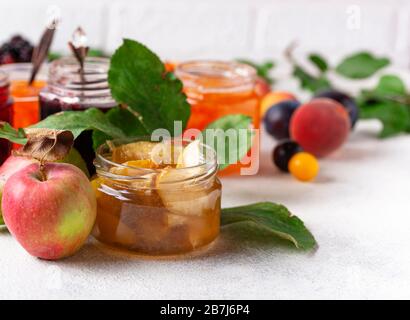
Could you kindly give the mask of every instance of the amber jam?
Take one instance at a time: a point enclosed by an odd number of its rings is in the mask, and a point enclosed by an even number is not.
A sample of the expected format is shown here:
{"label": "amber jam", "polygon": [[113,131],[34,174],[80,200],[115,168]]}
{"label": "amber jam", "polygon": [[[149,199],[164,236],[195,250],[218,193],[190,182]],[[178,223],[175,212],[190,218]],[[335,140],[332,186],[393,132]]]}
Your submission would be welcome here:
{"label": "amber jam", "polygon": [[[0,121],[8,122],[10,125],[12,122],[12,118],[13,114],[12,109],[12,99],[9,93],[9,80],[7,74],[1,71],[0,72]],[[0,165],[4,162],[10,154],[11,148],[11,144],[8,140],[0,139]]]}
{"label": "amber jam", "polygon": [[24,128],[36,123],[39,121],[39,93],[46,84],[45,80],[46,74],[43,67],[37,75],[37,79],[30,86],[28,82],[32,69],[32,64],[28,63],[17,63],[15,64],[10,64],[2,66],[0,69],[7,73],[10,79],[10,91],[14,101],[13,106],[13,118],[12,123],[15,128]]}
{"label": "amber jam", "polygon": [[221,184],[216,176],[217,165],[215,152],[210,148],[199,143],[201,150],[200,162],[193,166],[187,166],[183,160],[189,152],[189,142],[180,140],[171,140],[163,142],[153,142],[145,137],[131,141],[112,141],[100,147],[95,161],[98,177],[92,181],[97,197],[97,218],[93,234],[99,241],[114,247],[126,249],[140,254],[160,256],[187,253],[212,243],[218,237],[220,226],[221,194]]}
{"label": "amber jam", "polygon": [[[233,114],[243,114],[252,117],[253,121],[253,128],[258,129],[260,125],[260,96],[255,92],[257,74],[255,69],[247,65],[234,62],[210,61],[193,61],[191,62],[185,62],[178,65],[175,72],[177,77],[183,82],[185,92],[191,107],[191,116],[188,124],[188,128],[194,128],[202,130],[211,122],[223,116]],[[239,172],[240,164],[228,167],[224,172]],[[257,143],[254,143],[255,147],[254,152],[258,152]]]}
{"label": "amber jam", "polygon": [[[81,73],[77,60],[73,57],[65,57],[51,63],[49,67],[48,82],[47,86],[40,92],[40,117],[43,119],[58,112],[70,110],[83,111],[91,107],[98,108],[104,112],[116,106],[116,102],[112,98],[108,84],[108,79],[109,59],[103,58],[86,58],[84,66],[84,72]],[[92,146],[91,132],[85,132],[76,139],[75,147],[80,152],[87,164],[90,171],[94,171],[92,163],[95,156]]]}

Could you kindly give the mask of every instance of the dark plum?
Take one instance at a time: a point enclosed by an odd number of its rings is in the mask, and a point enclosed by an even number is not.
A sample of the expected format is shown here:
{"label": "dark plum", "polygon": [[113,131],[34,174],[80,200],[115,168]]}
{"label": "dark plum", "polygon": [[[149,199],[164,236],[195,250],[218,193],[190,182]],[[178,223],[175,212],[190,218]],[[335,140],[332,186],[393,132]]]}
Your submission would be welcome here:
{"label": "dark plum", "polygon": [[294,141],[290,140],[285,140],[281,142],[275,147],[272,157],[274,163],[281,171],[285,172],[289,172],[288,165],[291,158],[296,154],[303,151],[299,144]]}
{"label": "dark plum", "polygon": [[299,107],[300,103],[294,100],[286,100],[276,104],[269,108],[265,115],[264,120],[264,124],[266,129],[268,133],[278,140],[286,139],[290,137],[289,130],[289,126],[291,118],[295,110]]}
{"label": "dark plum", "polygon": [[338,102],[343,105],[346,109],[349,115],[351,123],[351,128],[353,129],[359,117],[359,110],[357,105],[353,98],[348,95],[348,94],[335,90],[328,90],[320,92],[314,96],[316,97],[314,98],[329,98]]}

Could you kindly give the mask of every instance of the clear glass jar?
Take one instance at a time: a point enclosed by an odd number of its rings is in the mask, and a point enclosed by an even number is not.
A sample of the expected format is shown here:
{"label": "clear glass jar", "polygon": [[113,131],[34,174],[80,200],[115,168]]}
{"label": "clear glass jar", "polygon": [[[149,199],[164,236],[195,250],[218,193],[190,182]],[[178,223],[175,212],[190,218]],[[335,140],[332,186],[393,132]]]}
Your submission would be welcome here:
{"label": "clear glass jar", "polygon": [[[184,62],[176,66],[175,74],[183,83],[185,92],[191,107],[191,115],[187,127],[203,130],[212,122],[223,116],[235,114],[241,114],[250,116],[253,120],[252,124],[254,129],[259,129],[260,125],[260,104],[261,96],[257,93],[256,88],[257,73],[253,67],[245,64],[234,62],[216,61],[205,60],[201,61],[194,61]],[[221,172],[224,174],[239,173],[241,168],[252,167],[251,163],[247,162],[229,166],[229,167]],[[255,155],[259,155],[259,137],[255,136],[251,153]]]}
{"label": "clear glass jar", "polygon": [[41,120],[50,115],[61,111],[70,110],[84,110],[91,107],[99,108],[105,111],[117,105],[111,94],[108,83],[108,73],[110,60],[106,58],[101,58],[87,57],[84,64],[84,71],[81,75],[78,61],[73,57],[64,57],[51,63],[49,70],[47,87],[43,89],[40,94],[41,116]]}
{"label": "clear glass jar", "polygon": [[[108,83],[108,73],[110,60],[106,58],[101,58],[87,57],[84,64],[84,71],[81,75],[78,61],[73,57],[64,57],[51,63],[49,67],[47,86],[40,93],[40,118],[43,119],[58,112],[70,110],[83,111],[91,107],[98,108],[104,112],[118,105],[112,97]],[[76,139],[74,147],[78,150],[84,159],[91,174],[95,172],[93,162],[95,155],[92,145],[92,135],[91,131],[84,132]]]}
{"label": "clear glass jar", "polygon": [[[0,71],[0,121],[6,122],[10,124],[12,123],[13,114],[12,107],[12,99],[10,96],[10,85],[8,75],[4,72]],[[4,139],[0,139],[0,165],[7,159],[10,154],[11,150],[11,144],[8,140]]]}
{"label": "clear glass jar", "polygon": [[30,86],[28,83],[33,67],[31,63],[17,63],[0,66],[0,70],[8,74],[10,81],[10,93],[14,100],[13,109],[13,118],[12,123],[15,128],[24,128],[36,123],[39,121],[39,93],[46,85],[47,66],[43,66],[38,73],[35,81]]}
{"label": "clear glass jar", "polygon": [[[146,167],[147,159],[143,159],[142,152],[148,152],[152,158],[153,147],[162,143],[153,143],[150,138],[138,138],[131,140],[123,140],[113,141],[100,147],[95,161],[98,177],[92,181],[97,197],[97,218],[93,234],[101,242],[114,247],[126,249],[138,253],[148,255],[172,255],[186,253],[205,246],[213,242],[218,237],[220,226],[221,194],[221,183],[216,176],[217,170],[216,154],[209,146],[201,145],[204,156],[199,165],[192,167],[178,168],[171,166],[163,166],[159,168]],[[176,139],[166,142],[186,146],[189,142]],[[118,158],[118,150],[126,150],[127,157]],[[141,148],[141,142],[148,145]]]}

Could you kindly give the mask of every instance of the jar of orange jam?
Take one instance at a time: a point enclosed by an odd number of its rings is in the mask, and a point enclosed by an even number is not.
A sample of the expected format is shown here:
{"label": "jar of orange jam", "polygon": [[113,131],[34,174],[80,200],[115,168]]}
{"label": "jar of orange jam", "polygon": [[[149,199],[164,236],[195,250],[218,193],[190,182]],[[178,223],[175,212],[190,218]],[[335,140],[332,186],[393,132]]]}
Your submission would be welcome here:
{"label": "jar of orange jam", "polygon": [[[202,144],[176,139],[156,142],[149,138],[139,138],[131,140],[109,141],[98,149],[95,162],[98,177],[92,181],[97,196],[97,217],[93,235],[101,242],[110,246],[129,250],[143,255],[165,256],[186,253],[208,245],[216,239],[219,233],[221,204],[221,184],[216,176],[217,164],[215,152],[209,147]],[[185,157],[192,158],[192,153],[201,156],[196,158],[197,162],[184,162]]]}
{"label": "jar of orange jam", "polygon": [[36,123],[40,120],[39,103],[39,93],[46,84],[46,68],[42,68],[37,75],[37,79],[30,86],[28,83],[32,69],[32,64],[28,63],[17,63],[15,64],[10,64],[2,66],[0,69],[8,74],[10,79],[10,91],[14,101],[13,108],[13,119],[12,123],[15,128],[24,128]]}
{"label": "jar of orange jam", "polygon": [[[260,125],[260,97],[255,90],[257,77],[256,70],[252,67],[248,65],[235,62],[211,61],[194,61],[190,62],[184,62],[176,66],[175,74],[183,83],[185,92],[191,107],[191,116],[187,127],[201,130],[205,129],[211,122],[223,116],[234,114],[242,114],[250,116],[253,120],[253,129],[259,129]],[[225,173],[237,172],[244,164],[239,164],[231,166],[224,170]],[[258,145],[259,139],[255,137],[254,146],[252,152],[258,153],[259,149]]]}

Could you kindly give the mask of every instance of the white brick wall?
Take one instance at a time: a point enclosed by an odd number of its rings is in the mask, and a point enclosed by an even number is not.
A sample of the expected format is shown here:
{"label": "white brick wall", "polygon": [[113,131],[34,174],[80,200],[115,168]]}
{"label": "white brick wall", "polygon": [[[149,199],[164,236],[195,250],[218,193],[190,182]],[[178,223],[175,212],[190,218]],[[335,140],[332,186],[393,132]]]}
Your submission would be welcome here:
{"label": "white brick wall", "polygon": [[[337,59],[345,53],[364,48],[394,57],[398,65],[406,66],[410,65],[410,2],[405,0],[326,0],[315,1],[311,0],[201,0],[69,0],[0,0],[0,41],[7,39],[10,35],[19,32],[36,41],[46,20],[48,8],[53,5],[61,9],[63,22],[57,34],[53,49],[66,51],[66,44],[75,26],[82,25],[90,36],[92,46],[111,51],[120,43],[123,36],[140,40],[159,53],[162,57],[172,59],[252,57],[258,59],[280,56],[287,45],[294,40],[299,41],[299,53],[313,50],[323,53],[332,59]],[[349,23],[356,21],[352,14],[356,9],[360,9],[361,23],[359,29],[349,28]]]}

